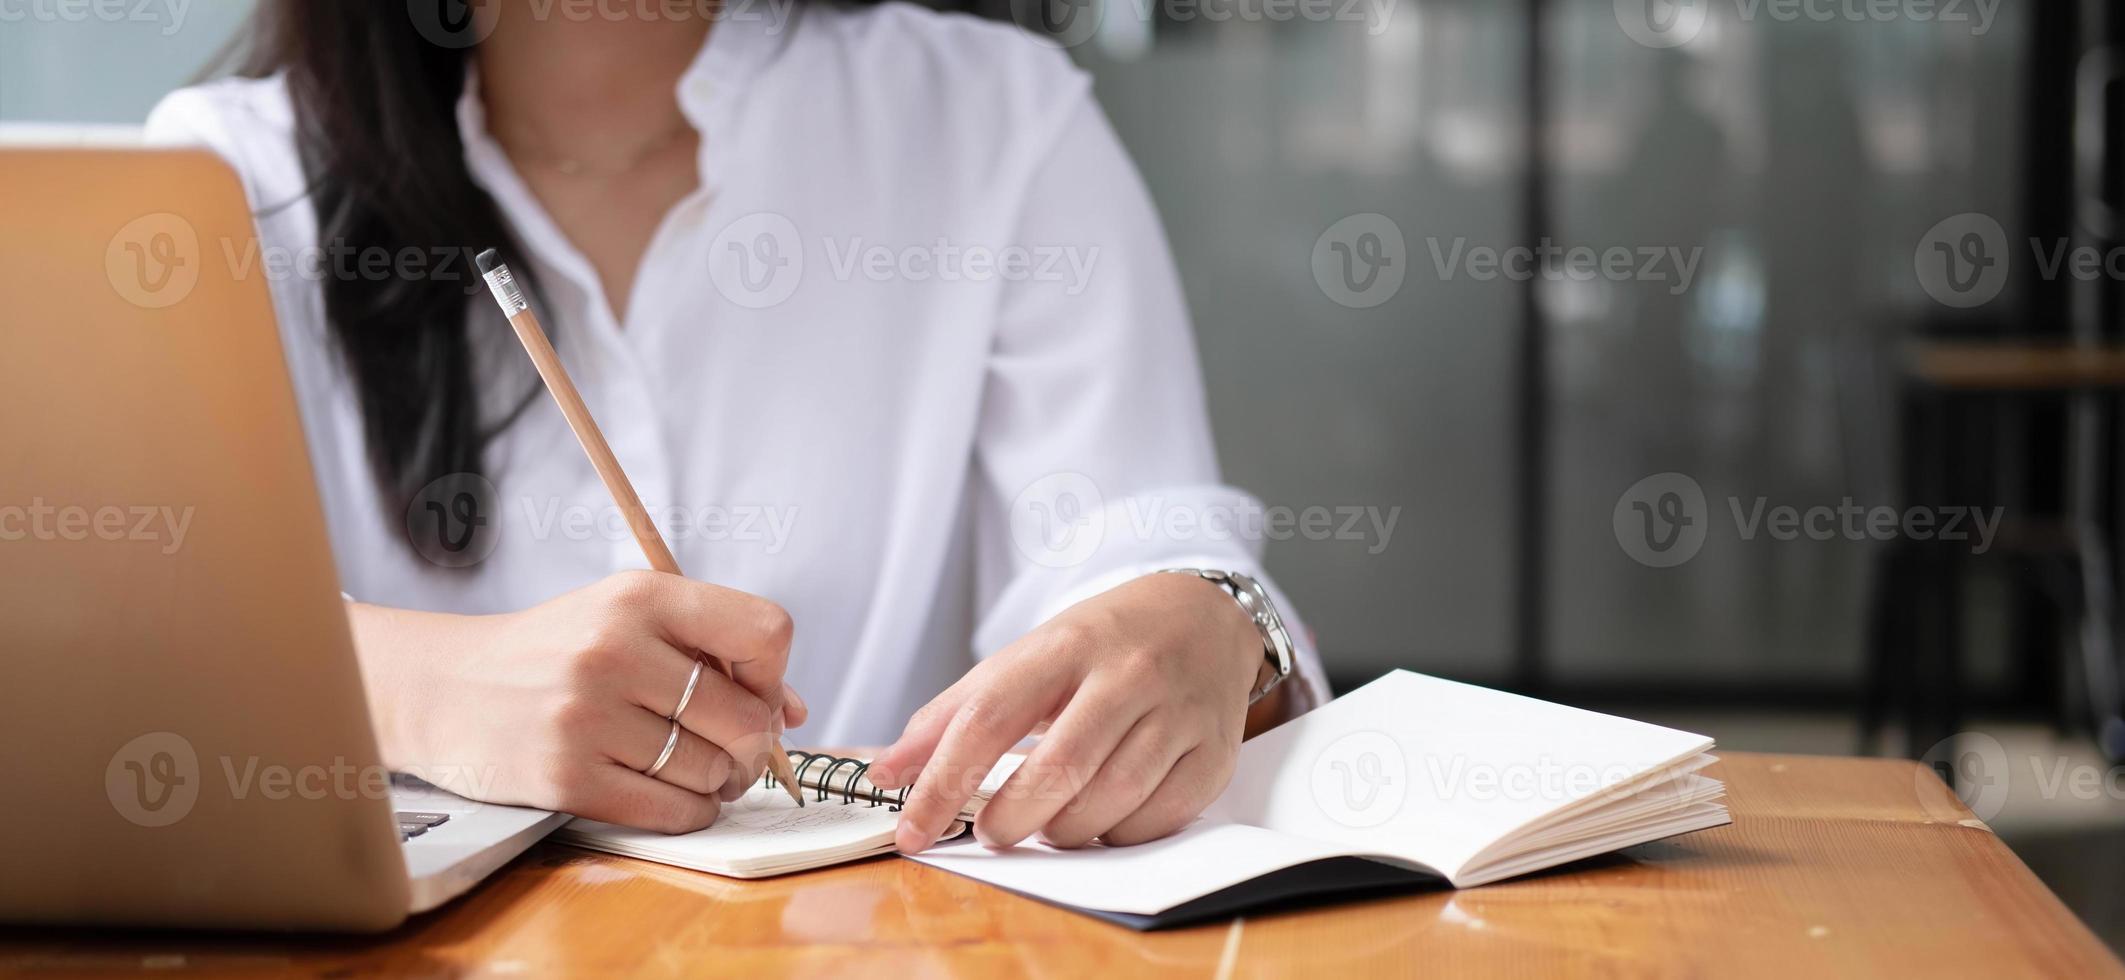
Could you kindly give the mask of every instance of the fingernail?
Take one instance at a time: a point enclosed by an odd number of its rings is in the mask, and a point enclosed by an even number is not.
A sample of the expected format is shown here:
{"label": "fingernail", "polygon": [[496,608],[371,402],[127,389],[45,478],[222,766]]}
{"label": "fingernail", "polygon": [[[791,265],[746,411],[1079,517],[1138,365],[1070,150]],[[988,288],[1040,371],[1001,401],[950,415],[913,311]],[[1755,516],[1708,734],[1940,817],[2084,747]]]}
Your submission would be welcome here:
{"label": "fingernail", "polygon": [[927,848],[933,841],[925,840],[923,834],[911,824],[903,821],[896,832],[896,847],[902,854],[916,854]]}
{"label": "fingernail", "polygon": [[790,684],[783,683],[783,693],[786,701],[794,703],[801,712],[808,712],[808,704]]}

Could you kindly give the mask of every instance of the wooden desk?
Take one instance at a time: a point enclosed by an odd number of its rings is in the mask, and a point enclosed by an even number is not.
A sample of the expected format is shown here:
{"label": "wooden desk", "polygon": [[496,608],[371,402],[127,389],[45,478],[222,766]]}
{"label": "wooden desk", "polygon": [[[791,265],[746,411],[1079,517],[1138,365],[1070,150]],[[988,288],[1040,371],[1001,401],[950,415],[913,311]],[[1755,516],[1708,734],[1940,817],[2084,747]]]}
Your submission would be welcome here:
{"label": "wooden desk", "polygon": [[1924,383],[1941,388],[1975,391],[2045,391],[2125,388],[2125,348],[2110,346],[2089,347],[2007,342],[1929,342],[1915,344],[1908,351],[1908,367],[1913,376]]}
{"label": "wooden desk", "polygon": [[1735,824],[1537,877],[1458,892],[1439,890],[1152,934],[1133,933],[892,857],[762,882],[739,882],[548,844],[536,848],[469,897],[380,939],[338,939],[0,930],[0,971],[65,973],[295,973],[324,977],[502,975],[1082,976],[1440,975],[1445,976],[1681,975],[1846,976],[2125,976],[2125,967],[1932,775],[1909,761],[1729,754],[1715,771],[1728,783]]}

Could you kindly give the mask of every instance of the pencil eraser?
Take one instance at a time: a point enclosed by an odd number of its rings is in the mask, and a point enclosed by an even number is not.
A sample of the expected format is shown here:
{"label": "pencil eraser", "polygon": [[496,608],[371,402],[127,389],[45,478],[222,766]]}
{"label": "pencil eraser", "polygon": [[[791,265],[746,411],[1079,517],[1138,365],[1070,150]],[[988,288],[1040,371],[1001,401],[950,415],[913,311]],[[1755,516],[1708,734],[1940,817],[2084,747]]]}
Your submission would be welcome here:
{"label": "pencil eraser", "polygon": [[476,264],[483,275],[491,273],[499,263],[499,258],[497,250],[490,248],[480,253],[476,258]]}

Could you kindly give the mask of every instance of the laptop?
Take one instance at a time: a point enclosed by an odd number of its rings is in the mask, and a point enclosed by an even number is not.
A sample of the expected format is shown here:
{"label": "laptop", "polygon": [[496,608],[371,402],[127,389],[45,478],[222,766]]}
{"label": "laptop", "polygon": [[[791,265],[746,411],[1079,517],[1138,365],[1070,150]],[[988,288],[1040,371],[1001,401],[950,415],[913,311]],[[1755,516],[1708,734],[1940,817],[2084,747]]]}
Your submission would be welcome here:
{"label": "laptop", "polygon": [[0,148],[0,546],[0,632],[5,648],[0,721],[0,922],[379,931],[461,894],[563,822],[565,815],[466,800],[386,771],[373,733],[262,265],[229,259],[254,253],[256,233],[239,180],[219,159],[198,150]]}

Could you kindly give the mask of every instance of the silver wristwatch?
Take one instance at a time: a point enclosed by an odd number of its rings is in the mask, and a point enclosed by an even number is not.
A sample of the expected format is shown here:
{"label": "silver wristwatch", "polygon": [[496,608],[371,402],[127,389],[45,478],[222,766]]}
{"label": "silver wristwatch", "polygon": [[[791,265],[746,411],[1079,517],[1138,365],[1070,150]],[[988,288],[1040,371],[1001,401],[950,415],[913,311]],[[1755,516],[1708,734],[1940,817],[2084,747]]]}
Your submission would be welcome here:
{"label": "silver wristwatch", "polygon": [[1172,568],[1161,572],[1194,575],[1218,585],[1232,595],[1260,632],[1264,650],[1264,662],[1256,677],[1249,699],[1250,705],[1261,699],[1293,673],[1296,661],[1294,648],[1284,624],[1269,595],[1257,580],[1243,573],[1208,569]]}

